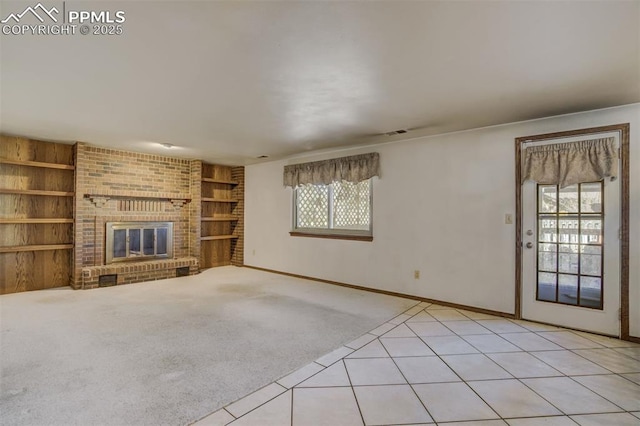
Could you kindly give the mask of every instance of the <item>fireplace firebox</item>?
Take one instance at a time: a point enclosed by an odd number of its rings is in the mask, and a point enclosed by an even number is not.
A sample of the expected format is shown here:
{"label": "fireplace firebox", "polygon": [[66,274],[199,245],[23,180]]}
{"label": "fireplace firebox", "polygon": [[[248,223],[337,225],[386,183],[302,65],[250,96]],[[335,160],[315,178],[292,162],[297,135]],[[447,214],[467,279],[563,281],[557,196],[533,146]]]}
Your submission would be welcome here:
{"label": "fireplace firebox", "polygon": [[173,257],[173,222],[106,222],[106,239],[105,262],[107,264],[118,262],[131,261],[138,261],[156,259],[165,259]]}

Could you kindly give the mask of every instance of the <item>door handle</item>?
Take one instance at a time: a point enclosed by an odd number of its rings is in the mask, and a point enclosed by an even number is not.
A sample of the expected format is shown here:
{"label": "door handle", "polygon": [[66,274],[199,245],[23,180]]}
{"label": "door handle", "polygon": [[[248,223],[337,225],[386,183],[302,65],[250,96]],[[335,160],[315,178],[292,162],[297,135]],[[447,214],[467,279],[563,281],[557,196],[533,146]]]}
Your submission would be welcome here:
{"label": "door handle", "polygon": [[533,248],[533,243],[531,242],[527,242],[525,246],[525,247],[529,249]]}

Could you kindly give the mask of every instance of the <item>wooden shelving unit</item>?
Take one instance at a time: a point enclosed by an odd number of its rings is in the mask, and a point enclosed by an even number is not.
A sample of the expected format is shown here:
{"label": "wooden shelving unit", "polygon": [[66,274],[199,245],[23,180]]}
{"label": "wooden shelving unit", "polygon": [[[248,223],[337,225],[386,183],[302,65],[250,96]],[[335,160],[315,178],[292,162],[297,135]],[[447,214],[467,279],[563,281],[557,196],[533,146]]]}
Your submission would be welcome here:
{"label": "wooden shelving unit", "polygon": [[38,251],[61,250],[72,249],[74,244],[44,244],[42,245],[30,245],[14,246],[10,246],[0,247],[0,253],[12,253],[17,252]]}
{"label": "wooden shelving unit", "polygon": [[238,185],[238,182],[229,180],[219,179],[209,178],[203,177],[201,182],[214,183],[230,185]]}
{"label": "wooden shelving unit", "polygon": [[219,215],[221,216],[207,217],[201,217],[201,221],[204,222],[232,222],[237,221],[240,219],[238,217],[232,216],[223,216]]}
{"label": "wooden shelving unit", "polygon": [[73,234],[74,166],[74,147],[70,145],[38,141],[18,137],[0,136],[0,294],[42,289],[69,285],[72,264]]}
{"label": "wooden shelving unit", "polygon": [[241,219],[236,211],[239,201],[237,187],[240,183],[232,178],[232,167],[208,164],[203,164],[201,182],[201,257],[200,264],[202,268],[227,265],[231,264],[233,246],[240,237],[236,234],[237,224]]}
{"label": "wooden shelving unit", "polygon": [[14,189],[0,188],[0,194],[15,194],[30,195],[45,196],[68,197],[73,197],[75,192],[57,191],[42,190],[20,189]]}
{"label": "wooden shelving unit", "polygon": [[73,218],[13,218],[11,219],[0,219],[0,224],[52,224],[73,223]]}
{"label": "wooden shelving unit", "polygon": [[6,158],[0,158],[0,164],[22,165],[25,166],[45,168],[67,170],[74,170],[76,166],[66,164],[62,164],[42,162],[37,161],[19,160],[14,160]]}
{"label": "wooden shelving unit", "polygon": [[226,203],[236,203],[239,201],[235,199],[231,199],[212,197],[206,197],[208,198],[203,197],[202,200],[203,202],[207,202]]}
{"label": "wooden shelving unit", "polygon": [[218,240],[223,240],[236,239],[239,237],[235,235],[217,235],[215,236],[211,236],[201,237],[201,240],[205,241]]}

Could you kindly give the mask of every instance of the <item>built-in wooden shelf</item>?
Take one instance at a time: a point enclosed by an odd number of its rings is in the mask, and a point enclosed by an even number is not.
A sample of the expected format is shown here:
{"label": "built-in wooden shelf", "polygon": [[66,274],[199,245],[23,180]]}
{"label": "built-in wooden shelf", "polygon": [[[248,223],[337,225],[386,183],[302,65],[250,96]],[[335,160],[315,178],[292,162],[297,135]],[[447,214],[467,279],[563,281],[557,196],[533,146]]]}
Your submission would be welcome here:
{"label": "built-in wooden shelf", "polygon": [[10,189],[0,188],[0,193],[9,194],[35,195],[48,196],[70,197],[74,197],[74,192],[56,191],[40,190],[18,189]]}
{"label": "built-in wooden shelf", "polygon": [[217,235],[215,236],[205,236],[201,237],[201,240],[206,241],[215,240],[219,240],[236,239],[239,237],[235,235]]}
{"label": "built-in wooden shelf", "polygon": [[243,228],[244,171],[242,167],[235,167],[202,163],[200,182],[201,205],[200,216],[200,268],[205,269],[210,267],[228,265],[232,264],[232,258],[238,264],[242,263],[239,257],[242,250]]}
{"label": "built-in wooden shelf", "polygon": [[8,246],[0,247],[0,253],[22,252],[29,251],[36,251],[59,250],[73,249],[73,244],[44,244],[42,245],[32,245],[12,246]]}
{"label": "built-in wooden shelf", "polygon": [[206,222],[206,221],[215,222],[228,222],[237,221],[240,219],[236,216],[224,216],[219,216],[207,217],[203,217],[202,216],[201,221]]}
{"label": "built-in wooden shelf", "polygon": [[204,178],[201,179],[203,183],[204,182],[214,183],[221,184],[234,185],[238,185],[238,182],[234,181],[218,179],[202,177]]}
{"label": "built-in wooden shelf", "polygon": [[236,199],[216,198],[202,198],[201,200],[204,202],[212,202],[231,203],[236,203],[239,201]]}
{"label": "built-in wooden shelf", "polygon": [[68,286],[73,266],[73,237],[67,234],[73,226],[73,209],[75,170],[73,145],[41,141],[13,136],[0,135],[0,211],[0,236],[0,294]]}
{"label": "built-in wooden shelf", "polygon": [[73,218],[14,218],[12,219],[0,218],[0,224],[56,224],[73,223]]}
{"label": "built-in wooden shelf", "polygon": [[50,163],[33,161],[19,160],[13,160],[5,158],[0,158],[0,164],[6,164],[27,166],[54,169],[70,170],[74,170],[76,168],[72,165],[54,163]]}

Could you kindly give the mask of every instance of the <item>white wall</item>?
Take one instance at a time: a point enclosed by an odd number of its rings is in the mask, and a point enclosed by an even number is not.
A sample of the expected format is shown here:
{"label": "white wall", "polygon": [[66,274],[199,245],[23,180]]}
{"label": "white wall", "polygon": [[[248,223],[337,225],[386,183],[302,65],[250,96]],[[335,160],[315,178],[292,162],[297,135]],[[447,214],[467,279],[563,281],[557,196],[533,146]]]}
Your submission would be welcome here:
{"label": "white wall", "polygon": [[[246,206],[245,263],[249,265],[451,302],[509,313],[514,313],[515,227],[504,223],[505,213],[515,214],[515,192],[514,139],[521,136],[631,122],[631,319],[632,335],[640,335],[640,104],[526,122],[370,147],[253,165],[246,168]],[[289,236],[292,212],[292,190],[282,186],[283,166],[288,164],[372,151],[380,152],[382,177],[374,180],[373,242],[365,242],[295,237]],[[413,270],[421,270],[420,280],[414,280]]]}

